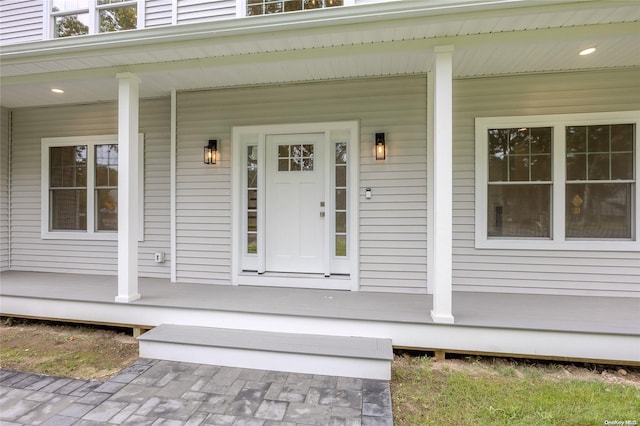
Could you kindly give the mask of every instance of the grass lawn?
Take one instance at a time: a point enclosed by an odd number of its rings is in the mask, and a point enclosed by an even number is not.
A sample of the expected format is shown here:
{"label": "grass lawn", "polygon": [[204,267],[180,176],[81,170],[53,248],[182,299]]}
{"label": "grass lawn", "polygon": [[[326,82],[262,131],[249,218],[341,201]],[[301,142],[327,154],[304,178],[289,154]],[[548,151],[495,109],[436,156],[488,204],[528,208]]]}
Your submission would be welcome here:
{"label": "grass lawn", "polygon": [[[604,374],[589,369],[553,364],[540,364],[483,358],[469,358],[462,360],[436,362],[427,357],[397,357],[392,372],[392,394],[395,426],[445,425],[605,425],[607,421],[623,421],[622,425],[640,425],[640,382],[635,383],[616,379],[619,370],[605,370]],[[619,385],[616,381],[629,383]],[[624,373],[630,375],[625,368]]]}

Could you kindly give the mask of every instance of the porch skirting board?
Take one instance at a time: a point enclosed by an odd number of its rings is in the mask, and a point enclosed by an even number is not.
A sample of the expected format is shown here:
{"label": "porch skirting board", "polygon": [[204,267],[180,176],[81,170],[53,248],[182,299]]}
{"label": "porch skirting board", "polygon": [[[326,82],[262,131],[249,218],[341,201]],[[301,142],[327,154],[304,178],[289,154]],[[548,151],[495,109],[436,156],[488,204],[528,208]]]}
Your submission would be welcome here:
{"label": "porch skirting board", "polygon": [[391,339],[385,339],[335,336],[241,330],[167,324],[162,324],[139,337],[140,357],[186,362],[235,367],[282,371],[297,373],[352,377],[369,379],[390,380],[393,355]]}

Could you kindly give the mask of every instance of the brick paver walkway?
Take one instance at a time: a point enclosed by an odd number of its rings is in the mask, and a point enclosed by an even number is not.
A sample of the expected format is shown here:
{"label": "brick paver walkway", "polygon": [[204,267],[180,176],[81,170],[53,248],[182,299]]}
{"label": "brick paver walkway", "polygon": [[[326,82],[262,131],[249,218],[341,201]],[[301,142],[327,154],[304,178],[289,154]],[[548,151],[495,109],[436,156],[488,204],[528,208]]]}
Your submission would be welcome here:
{"label": "brick paver walkway", "polygon": [[0,370],[0,425],[94,425],[117,424],[142,425],[343,425],[393,425],[389,383],[383,381],[223,367],[176,362],[140,359],[107,382],[77,380],[4,370]]}

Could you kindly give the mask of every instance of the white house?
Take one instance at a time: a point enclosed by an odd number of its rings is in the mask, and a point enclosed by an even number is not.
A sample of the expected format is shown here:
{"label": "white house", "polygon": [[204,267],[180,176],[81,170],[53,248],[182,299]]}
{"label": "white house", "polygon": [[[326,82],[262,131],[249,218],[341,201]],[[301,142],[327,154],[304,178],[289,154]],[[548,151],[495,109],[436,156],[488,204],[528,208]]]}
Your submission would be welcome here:
{"label": "white house", "polygon": [[5,314],[151,327],[168,324],[263,332],[388,339],[395,347],[640,363],[640,331],[640,8],[635,1],[438,0],[410,1],[346,0],[4,0],[0,4],[2,138],[0,153],[1,313]]}

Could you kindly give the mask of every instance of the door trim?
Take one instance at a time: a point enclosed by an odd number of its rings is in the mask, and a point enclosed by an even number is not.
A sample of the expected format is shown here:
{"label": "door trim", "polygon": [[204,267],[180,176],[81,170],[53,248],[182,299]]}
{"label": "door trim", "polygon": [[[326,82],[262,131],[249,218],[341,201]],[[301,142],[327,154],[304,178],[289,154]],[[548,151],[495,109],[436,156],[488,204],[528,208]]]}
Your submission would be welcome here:
{"label": "door trim", "polygon": [[[231,280],[233,285],[257,285],[328,289],[359,290],[359,164],[360,148],[359,121],[335,122],[249,126],[240,126],[232,128],[232,168],[231,173],[232,185],[231,222],[232,226],[231,245]],[[347,142],[348,169],[347,176],[348,187],[347,250],[347,258],[332,258],[327,262],[337,262],[331,276],[326,277],[310,275],[304,277],[299,274],[281,274],[265,273],[265,253],[266,245],[263,237],[256,242],[258,253],[254,256],[244,255],[247,224],[245,211],[246,159],[248,146],[258,146],[258,191],[265,195],[265,151],[267,135],[297,134],[295,133],[324,133],[325,139],[327,166],[333,176],[331,156],[336,157],[330,150],[338,142]],[[263,233],[266,226],[264,196],[258,196],[258,208],[257,221],[259,233]],[[332,193],[331,179],[327,179],[327,194]],[[245,268],[248,260],[251,264],[251,268]],[[332,250],[335,245],[329,244]]]}

